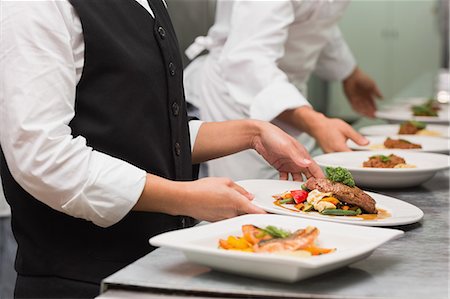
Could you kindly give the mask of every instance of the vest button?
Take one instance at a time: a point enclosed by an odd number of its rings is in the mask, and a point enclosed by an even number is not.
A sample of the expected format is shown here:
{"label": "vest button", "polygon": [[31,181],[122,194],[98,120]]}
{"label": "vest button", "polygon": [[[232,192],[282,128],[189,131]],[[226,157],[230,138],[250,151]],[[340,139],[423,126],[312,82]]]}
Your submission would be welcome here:
{"label": "vest button", "polygon": [[161,39],[165,39],[166,33],[164,28],[160,26],[157,30],[161,38]]}
{"label": "vest button", "polygon": [[179,106],[175,101],[172,105],[172,112],[174,116],[178,116],[179,114]]}
{"label": "vest button", "polygon": [[176,72],[176,68],[174,63],[172,62],[170,62],[168,66],[169,70],[171,76],[175,76]]}
{"label": "vest button", "polygon": [[175,153],[177,156],[180,156],[181,152],[181,145],[177,142],[176,142],[174,147]]}

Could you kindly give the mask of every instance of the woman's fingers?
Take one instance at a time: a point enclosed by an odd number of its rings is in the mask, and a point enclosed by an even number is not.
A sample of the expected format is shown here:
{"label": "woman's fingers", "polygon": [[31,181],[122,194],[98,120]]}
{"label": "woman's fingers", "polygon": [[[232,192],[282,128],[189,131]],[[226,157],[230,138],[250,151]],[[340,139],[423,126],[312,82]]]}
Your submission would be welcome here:
{"label": "woman's fingers", "polygon": [[244,195],[248,200],[252,200],[254,197],[255,196],[246,190],[241,186],[233,182],[232,182],[230,186],[232,188],[242,195]]}

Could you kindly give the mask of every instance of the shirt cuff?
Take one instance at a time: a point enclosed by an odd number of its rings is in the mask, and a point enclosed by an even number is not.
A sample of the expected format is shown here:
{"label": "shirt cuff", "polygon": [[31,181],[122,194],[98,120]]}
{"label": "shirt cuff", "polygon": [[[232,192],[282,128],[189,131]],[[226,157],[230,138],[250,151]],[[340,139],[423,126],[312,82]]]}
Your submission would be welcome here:
{"label": "shirt cuff", "polygon": [[288,82],[283,82],[274,83],[262,90],[255,98],[250,107],[250,118],[267,121],[272,121],[285,110],[294,109],[303,106],[311,106],[306,99],[294,85]]}
{"label": "shirt cuff", "polygon": [[190,121],[189,122],[190,140],[191,148],[191,152],[192,152],[194,147],[195,141],[197,137],[200,127],[203,123],[203,121],[197,120],[192,120]]}
{"label": "shirt cuff", "polygon": [[93,150],[91,159],[89,180],[84,188],[82,193],[74,197],[62,206],[63,211],[74,217],[87,219],[91,221],[95,224],[102,227],[108,227],[118,222],[127,215],[137,202],[143,191],[146,180],[146,171],[145,171],[123,161]]}

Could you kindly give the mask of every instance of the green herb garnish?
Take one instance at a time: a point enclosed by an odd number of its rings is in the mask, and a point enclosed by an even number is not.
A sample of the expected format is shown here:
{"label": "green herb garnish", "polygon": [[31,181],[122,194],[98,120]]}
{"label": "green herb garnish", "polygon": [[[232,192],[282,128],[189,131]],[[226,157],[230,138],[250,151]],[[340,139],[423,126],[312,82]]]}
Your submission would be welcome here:
{"label": "green herb garnish", "polygon": [[413,114],[413,115],[418,116],[434,116],[432,117],[438,116],[437,112],[430,106],[425,104],[426,105],[416,105],[411,107]]}
{"label": "green herb garnish", "polygon": [[274,226],[268,226],[264,229],[260,229],[263,231],[268,234],[274,238],[286,238],[292,235],[292,233],[276,227]]}
{"label": "green herb garnish", "polygon": [[412,120],[408,121],[408,123],[409,123],[418,129],[421,130],[426,128],[426,124],[423,122]]}
{"label": "green herb garnish", "polygon": [[326,175],[328,179],[334,182],[339,182],[344,184],[350,187],[354,187],[355,186],[355,182],[351,174],[347,169],[340,167],[332,168],[334,167],[326,167],[325,169]]}
{"label": "green herb garnish", "polygon": [[381,162],[386,163],[390,161],[390,157],[388,156],[383,155],[379,155],[377,156],[373,156],[370,158],[375,158],[380,157]]}

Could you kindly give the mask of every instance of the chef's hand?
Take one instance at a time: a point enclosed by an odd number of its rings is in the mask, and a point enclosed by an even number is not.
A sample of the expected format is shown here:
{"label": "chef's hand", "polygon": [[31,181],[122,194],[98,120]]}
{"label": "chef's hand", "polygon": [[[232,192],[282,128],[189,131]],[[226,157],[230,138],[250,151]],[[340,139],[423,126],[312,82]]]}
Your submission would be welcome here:
{"label": "chef's hand", "polygon": [[280,178],[287,179],[290,172],[295,180],[302,180],[302,173],[307,177],[322,177],[323,174],[319,167],[311,158],[304,147],[282,130],[270,123],[256,120],[236,120],[232,121],[203,123],[200,128],[196,138],[192,154],[192,159],[194,163],[199,163],[249,149],[254,149],[275,168],[280,172]]}
{"label": "chef's hand", "polygon": [[376,98],[383,98],[383,96],[379,90],[374,80],[373,80],[367,75],[357,67],[356,67],[352,74],[346,78],[343,82],[343,86],[344,92],[351,105],[355,111],[363,115],[371,118],[375,117],[376,106],[375,102]]}
{"label": "chef's hand", "polygon": [[368,145],[369,141],[353,129],[350,125],[343,121],[339,119],[323,117],[323,119],[314,123],[314,125],[311,129],[310,133],[316,140],[323,151],[327,153],[332,152],[338,152],[351,151],[347,144],[347,140],[350,139],[359,145],[363,146]]}
{"label": "chef's hand", "polygon": [[363,146],[369,144],[368,140],[358,133],[349,125],[345,122],[339,119],[329,118],[321,113],[314,110],[308,106],[303,106],[298,108],[284,111],[279,117],[279,119],[288,123],[301,131],[305,132],[314,137],[324,152],[333,152],[350,151],[349,147],[345,144],[349,138],[359,145]]}
{"label": "chef's hand", "polygon": [[184,210],[188,215],[196,219],[211,221],[216,221],[234,217],[245,214],[261,214],[266,212],[250,202],[255,197],[229,178],[215,178],[211,177],[197,180],[192,182],[186,183],[185,194],[186,198]]}
{"label": "chef's hand", "polygon": [[296,140],[277,127],[269,123],[260,122],[261,129],[260,133],[253,138],[252,147],[270,164],[280,172],[280,179],[287,180],[290,173],[294,180],[301,181],[303,180],[302,173],[308,178],[313,177],[319,178],[324,176],[320,168],[312,159],[304,147]]}
{"label": "chef's hand", "polygon": [[262,209],[252,204],[253,195],[249,193],[243,188],[227,178],[206,178],[193,181],[173,181],[157,176],[151,174],[147,174],[144,189],[140,197],[133,210],[138,211],[154,212],[163,213],[176,216],[180,215],[193,217],[199,220],[216,221],[229,218],[248,213],[266,213]]}

